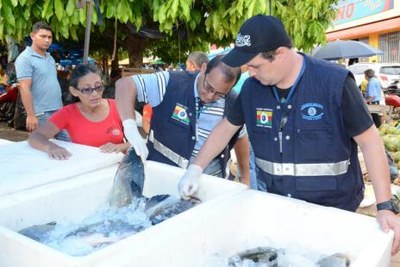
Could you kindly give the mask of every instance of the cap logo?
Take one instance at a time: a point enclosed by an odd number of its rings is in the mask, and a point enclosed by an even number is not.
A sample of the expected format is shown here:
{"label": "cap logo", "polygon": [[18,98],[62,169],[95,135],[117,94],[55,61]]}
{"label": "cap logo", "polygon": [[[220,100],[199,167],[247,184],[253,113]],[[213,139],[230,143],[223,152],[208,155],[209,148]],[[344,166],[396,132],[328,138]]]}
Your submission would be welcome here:
{"label": "cap logo", "polygon": [[239,32],[238,35],[237,34],[235,45],[238,47],[251,46],[251,39],[250,35],[241,35]]}

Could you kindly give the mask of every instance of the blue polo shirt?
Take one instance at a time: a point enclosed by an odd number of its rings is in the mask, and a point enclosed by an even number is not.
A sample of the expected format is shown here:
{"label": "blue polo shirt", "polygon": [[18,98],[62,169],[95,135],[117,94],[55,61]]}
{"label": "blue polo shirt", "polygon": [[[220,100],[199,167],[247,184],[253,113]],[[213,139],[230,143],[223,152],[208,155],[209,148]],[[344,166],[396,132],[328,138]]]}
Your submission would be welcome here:
{"label": "blue polo shirt", "polygon": [[374,101],[380,101],[381,99],[381,85],[378,79],[379,78],[373,77],[371,78],[370,78],[367,85],[366,94],[366,98],[373,97],[375,98],[370,101],[376,102]]}
{"label": "blue polo shirt", "polygon": [[46,52],[45,56],[42,56],[36,52],[29,46],[17,57],[15,64],[17,77],[18,81],[29,79],[32,81],[31,90],[35,114],[39,114],[45,112],[59,110],[62,106],[62,97],[61,88],[58,81],[57,76],[56,63],[52,56]]}

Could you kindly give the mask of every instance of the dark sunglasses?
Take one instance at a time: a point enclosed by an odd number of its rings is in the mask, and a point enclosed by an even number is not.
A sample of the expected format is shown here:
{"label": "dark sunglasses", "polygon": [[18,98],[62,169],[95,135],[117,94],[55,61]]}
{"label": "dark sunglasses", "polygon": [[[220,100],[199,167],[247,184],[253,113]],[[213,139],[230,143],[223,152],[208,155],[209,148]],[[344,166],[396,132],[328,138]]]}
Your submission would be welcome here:
{"label": "dark sunglasses", "polygon": [[98,93],[99,93],[103,91],[104,90],[104,86],[102,85],[98,86],[97,86],[93,88],[75,88],[78,90],[83,94],[89,95],[93,93],[95,90],[97,94]]}

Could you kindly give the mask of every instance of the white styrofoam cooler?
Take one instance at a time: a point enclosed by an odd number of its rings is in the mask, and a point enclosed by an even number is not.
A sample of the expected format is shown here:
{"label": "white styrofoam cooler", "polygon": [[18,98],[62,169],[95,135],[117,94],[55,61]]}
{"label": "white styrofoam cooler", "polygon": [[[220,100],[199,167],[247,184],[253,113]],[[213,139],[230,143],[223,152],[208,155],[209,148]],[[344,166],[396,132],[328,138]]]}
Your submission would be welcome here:
{"label": "white styrofoam cooler", "polygon": [[[146,245],[147,241],[161,238],[165,234],[169,235],[171,226],[175,232],[174,223],[180,224],[178,218],[184,213],[123,240],[82,257],[74,257],[64,254],[17,233],[21,229],[32,225],[43,224],[52,221],[61,221],[78,222],[92,213],[107,202],[112,185],[117,166],[113,166],[57,182],[47,184],[27,190],[0,197],[0,267],[63,266],[67,267],[78,266],[131,266],[134,261],[144,255],[157,257],[157,252]],[[178,195],[177,183],[185,170],[152,161],[147,161],[145,167],[146,181],[145,179],[144,194],[149,197],[158,194],[169,194]],[[202,188],[197,196],[204,202],[193,210],[202,206],[211,207],[221,199],[235,193],[245,190],[245,185],[209,176],[204,174],[201,180]]]}
{"label": "white styrofoam cooler", "polygon": [[69,151],[73,154],[68,160],[58,160],[50,159],[46,153],[32,148],[26,141],[20,142],[7,142],[1,145],[0,150],[0,168],[1,172],[0,179],[0,196],[6,195],[46,184],[63,180],[77,175],[112,166],[116,166],[123,156],[123,153],[101,153],[97,147],[86,146],[57,140],[51,140]]}
{"label": "white styrofoam cooler", "polygon": [[[327,255],[338,253],[348,254],[352,259],[352,267],[371,266],[389,266],[393,232],[385,233],[381,231],[374,218],[333,208],[328,208],[289,198],[251,190],[245,190],[238,184],[211,177],[203,176],[202,187],[209,190],[201,191],[199,197],[207,200],[205,203],[178,215],[158,225],[83,257],[72,257],[49,248],[14,232],[29,225],[45,223],[53,220],[74,219],[78,220],[89,214],[105,201],[111,183],[109,179],[99,177],[113,173],[113,167],[67,181],[51,184],[25,192],[20,193],[0,199],[0,266],[26,267],[37,266],[85,267],[90,266],[102,267],[155,266],[203,266],[215,255],[227,257],[251,247],[270,245],[265,240],[273,241],[272,247],[283,248],[296,245],[303,249]],[[157,186],[170,183],[165,180],[176,179],[170,175],[171,167],[164,168],[163,164],[148,162],[146,168],[155,174],[155,178],[145,185],[148,196],[158,194],[160,189],[163,193],[175,193],[176,187],[167,185],[167,192]],[[223,192],[217,192],[219,188],[223,188]],[[160,173],[166,174],[161,178]]]}
{"label": "white styrofoam cooler", "polygon": [[[247,190],[237,194],[233,197],[223,199],[211,209],[199,209],[190,216],[181,216],[179,225],[175,225],[175,233],[179,233],[179,238],[175,239],[172,245],[165,239],[157,239],[158,248],[155,242],[147,245],[160,252],[157,259],[149,263],[147,258],[137,262],[139,266],[155,266],[157,262],[168,262],[167,266],[203,266],[215,254],[226,258],[244,250],[260,246],[270,246],[283,249],[295,246],[314,252],[319,252],[324,255],[329,255],[337,253],[345,253],[352,258],[351,267],[374,266],[389,266],[393,232],[384,233],[374,218],[334,208],[329,208],[290,198],[253,190]],[[273,244],[265,243],[266,240],[273,241]]]}
{"label": "white styrofoam cooler", "polygon": [[[103,255],[104,260],[96,261],[95,256],[91,259],[97,267],[116,266],[145,266],[198,267],[203,266],[224,267],[219,265],[209,265],[215,255],[227,258],[237,253],[255,246],[271,246],[278,248],[300,247],[302,250],[327,256],[337,253],[343,253],[351,256],[351,267],[360,267],[371,266],[378,267],[389,266],[393,232],[385,233],[381,231],[375,219],[370,217],[333,208],[328,208],[289,198],[252,190],[246,190],[221,199],[211,205],[201,205],[169,220],[157,227],[136,236],[134,243],[124,240],[100,252],[97,256]],[[118,255],[118,259],[111,258],[113,254]],[[265,243],[266,239],[274,244]]]}
{"label": "white styrofoam cooler", "polygon": [[[12,147],[23,154],[17,158],[23,162],[25,176],[20,176],[20,164],[12,165],[6,178],[0,177],[0,267],[34,267],[38,266],[83,267],[94,266],[98,267],[159,266],[202,266],[216,254],[226,258],[257,243],[267,239],[273,241],[275,246],[283,248],[296,244],[311,251],[319,251],[324,254],[347,253],[352,257],[352,266],[389,266],[393,232],[386,234],[381,231],[374,218],[332,208],[328,208],[285,197],[245,189],[244,185],[205,175],[202,176],[199,197],[204,203],[157,225],[86,256],[78,257],[69,256],[21,235],[16,232],[31,225],[42,224],[52,221],[79,221],[91,214],[107,202],[119,158],[110,159],[96,150],[92,152],[90,147],[68,144],[76,157],[54,167],[57,171],[47,169],[41,165],[36,167],[32,162],[57,164],[61,162],[48,159],[45,153],[27,148],[26,141]],[[158,194],[170,194],[177,195],[177,183],[185,170],[154,162],[148,161],[146,165],[146,176],[144,194],[149,197]],[[14,186],[2,191],[1,187],[13,182],[10,178],[16,179]],[[31,154],[42,159],[27,160]],[[3,148],[10,145],[3,145],[0,150],[0,156]],[[38,183],[29,179],[39,179]],[[51,173],[56,177],[48,177]],[[11,152],[11,146],[7,151]]]}
{"label": "white styrofoam cooler", "polygon": [[10,144],[14,142],[4,139],[0,139],[0,145],[9,144]]}

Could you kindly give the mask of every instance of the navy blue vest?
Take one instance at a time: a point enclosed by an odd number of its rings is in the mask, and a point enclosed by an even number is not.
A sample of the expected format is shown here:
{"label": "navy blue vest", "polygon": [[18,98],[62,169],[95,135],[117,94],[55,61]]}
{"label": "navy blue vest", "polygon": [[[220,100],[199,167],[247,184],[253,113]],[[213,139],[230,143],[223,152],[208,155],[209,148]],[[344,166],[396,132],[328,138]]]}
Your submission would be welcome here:
{"label": "navy blue vest", "polygon": [[[194,73],[184,71],[180,72],[170,72],[170,78],[162,102],[157,106],[153,108],[153,116],[151,122],[151,129],[154,133],[154,138],[174,152],[184,158],[189,160],[195,145],[196,139],[196,106],[194,92],[194,85],[196,77],[198,73]],[[153,148],[153,142],[148,142],[149,155],[148,159],[176,166],[176,164]],[[227,147],[218,157],[220,161],[223,174],[225,176],[226,163],[229,159],[229,148]],[[177,112],[182,109],[186,110],[187,117],[182,117],[177,119]],[[231,98],[237,96],[233,93],[226,99],[226,103],[234,102]]]}
{"label": "navy blue vest", "polygon": [[[345,79],[348,74],[347,70],[333,64],[305,56],[305,70],[291,99],[284,107],[275,97],[271,86],[264,86],[255,79],[249,79],[242,90],[242,102],[246,125],[250,140],[253,145],[256,158],[270,162],[295,164],[327,164],[350,160],[350,164],[346,173],[336,175],[310,176],[298,175],[275,175],[264,171],[259,168],[258,182],[267,184],[268,192],[289,196],[318,204],[354,211],[362,200],[364,185],[357,155],[357,143],[345,134],[341,105]],[[282,121],[281,119],[286,113],[287,121],[282,131],[282,145],[279,141],[279,129]],[[269,120],[265,120],[268,116]]]}

